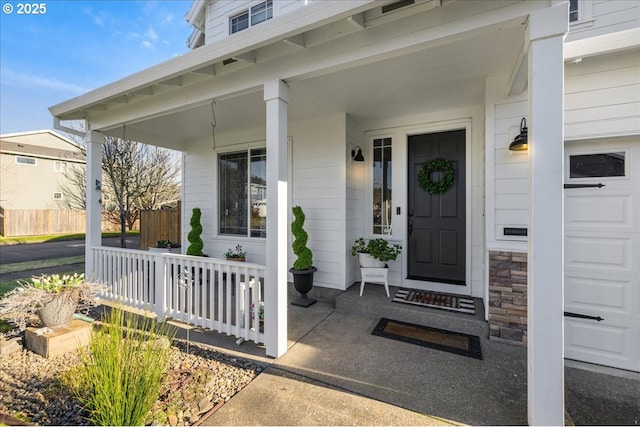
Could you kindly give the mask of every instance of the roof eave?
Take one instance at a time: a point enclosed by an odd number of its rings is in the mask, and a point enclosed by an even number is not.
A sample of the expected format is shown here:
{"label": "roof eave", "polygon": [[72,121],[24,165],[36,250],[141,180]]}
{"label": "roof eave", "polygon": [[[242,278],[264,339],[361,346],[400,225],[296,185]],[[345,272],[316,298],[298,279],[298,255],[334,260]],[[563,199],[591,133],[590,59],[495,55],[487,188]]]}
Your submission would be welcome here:
{"label": "roof eave", "polygon": [[141,71],[76,97],[49,107],[50,114],[62,120],[86,119],[86,109],[114,98],[119,97],[172,78],[270,44],[348,16],[368,9],[377,0],[358,0],[347,2],[313,2],[300,9],[283,16],[278,20],[268,21],[261,24],[261,31],[250,31],[238,33],[218,43],[204,46]]}

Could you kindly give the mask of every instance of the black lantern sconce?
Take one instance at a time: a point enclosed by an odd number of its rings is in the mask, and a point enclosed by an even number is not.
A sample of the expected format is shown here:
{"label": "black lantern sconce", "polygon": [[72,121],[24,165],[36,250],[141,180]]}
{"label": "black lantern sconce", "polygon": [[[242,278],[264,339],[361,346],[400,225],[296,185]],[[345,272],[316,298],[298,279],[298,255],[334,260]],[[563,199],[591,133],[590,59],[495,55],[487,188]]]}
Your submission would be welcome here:
{"label": "black lantern sconce", "polygon": [[351,150],[351,155],[353,160],[359,162],[363,162],[364,160],[364,158],[361,147],[360,146],[356,146],[355,148]]}
{"label": "black lantern sconce", "polygon": [[526,123],[526,119],[523,117],[521,121],[520,129],[520,133],[514,139],[509,146],[509,150],[514,151],[526,151],[528,148],[528,129]]}
{"label": "black lantern sconce", "polygon": [[99,180],[95,180],[95,188],[97,191],[101,191],[101,181]]}

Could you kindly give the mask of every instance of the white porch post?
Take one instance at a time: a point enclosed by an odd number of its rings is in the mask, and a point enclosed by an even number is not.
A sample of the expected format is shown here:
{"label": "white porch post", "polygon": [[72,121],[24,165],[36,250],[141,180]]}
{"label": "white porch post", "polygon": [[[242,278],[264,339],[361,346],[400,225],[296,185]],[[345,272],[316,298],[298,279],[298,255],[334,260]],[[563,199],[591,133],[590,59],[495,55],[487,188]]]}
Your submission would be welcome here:
{"label": "white porch post", "polygon": [[563,51],[564,37],[568,30],[568,3],[535,12],[530,15],[527,37],[529,42],[528,60],[529,130],[529,221],[528,266],[528,425],[564,425],[564,321],[563,317],[564,257],[563,199],[564,129],[563,103],[564,89],[564,64]]}
{"label": "white porch post", "polygon": [[101,166],[102,150],[102,146],[104,142],[104,135],[95,131],[88,131],[85,136],[86,150],[86,227],[85,250],[85,276],[89,279],[94,279],[94,263],[92,247],[101,245],[101,190],[97,188],[102,185],[102,171]]}
{"label": "white porch post", "polygon": [[267,230],[265,286],[265,334],[266,354],[275,357],[283,355],[287,349],[287,290],[288,286],[287,265],[288,208],[287,203],[287,139],[289,90],[284,82],[277,80],[264,84],[264,99],[266,103],[267,199]]}

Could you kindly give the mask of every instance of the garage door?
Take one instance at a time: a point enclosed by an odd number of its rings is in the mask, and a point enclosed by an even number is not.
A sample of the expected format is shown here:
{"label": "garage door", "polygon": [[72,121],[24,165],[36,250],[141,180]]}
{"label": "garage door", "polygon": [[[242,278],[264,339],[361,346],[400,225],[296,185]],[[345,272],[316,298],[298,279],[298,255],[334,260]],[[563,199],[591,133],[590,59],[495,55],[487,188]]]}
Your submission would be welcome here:
{"label": "garage door", "polygon": [[640,372],[640,142],[629,140],[566,144],[565,217],[565,357],[572,359]]}

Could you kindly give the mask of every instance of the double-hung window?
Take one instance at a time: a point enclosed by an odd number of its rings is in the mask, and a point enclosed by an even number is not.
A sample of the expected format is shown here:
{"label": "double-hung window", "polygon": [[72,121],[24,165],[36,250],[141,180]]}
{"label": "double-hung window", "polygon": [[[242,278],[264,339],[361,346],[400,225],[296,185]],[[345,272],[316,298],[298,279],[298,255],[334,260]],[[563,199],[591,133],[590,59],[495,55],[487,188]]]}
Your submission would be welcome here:
{"label": "double-hung window", "polygon": [[67,172],[68,168],[68,166],[67,162],[61,161],[54,161],[54,171],[56,172],[63,173]]}
{"label": "double-hung window", "polygon": [[233,34],[265,21],[272,18],[273,14],[273,0],[266,0],[266,1],[259,3],[247,10],[230,18],[230,34]]}
{"label": "double-hung window", "polygon": [[220,154],[219,159],[219,235],[233,235],[251,237],[266,237],[266,148],[260,148],[230,153]]}
{"label": "double-hung window", "polygon": [[379,138],[373,140],[373,224],[373,234],[378,235],[391,235],[392,229],[392,139],[390,138]]}
{"label": "double-hung window", "polygon": [[16,164],[28,165],[32,165],[35,166],[36,164],[36,158],[30,157],[21,156],[17,156],[16,159]]}

